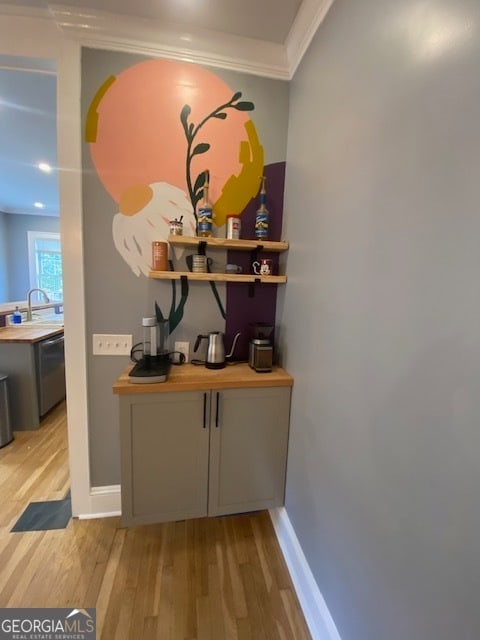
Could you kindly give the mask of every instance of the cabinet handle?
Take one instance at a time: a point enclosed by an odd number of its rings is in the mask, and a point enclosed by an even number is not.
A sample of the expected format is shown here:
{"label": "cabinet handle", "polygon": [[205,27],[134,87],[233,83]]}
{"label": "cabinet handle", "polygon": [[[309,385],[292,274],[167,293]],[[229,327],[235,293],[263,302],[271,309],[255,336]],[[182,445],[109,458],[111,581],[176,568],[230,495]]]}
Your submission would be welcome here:
{"label": "cabinet handle", "polygon": [[217,392],[216,395],[216,416],[215,425],[217,429],[219,426],[219,392]]}
{"label": "cabinet handle", "polygon": [[207,425],[206,424],[207,404],[207,394],[206,392],[202,395],[204,396],[203,409],[203,428],[205,429]]}

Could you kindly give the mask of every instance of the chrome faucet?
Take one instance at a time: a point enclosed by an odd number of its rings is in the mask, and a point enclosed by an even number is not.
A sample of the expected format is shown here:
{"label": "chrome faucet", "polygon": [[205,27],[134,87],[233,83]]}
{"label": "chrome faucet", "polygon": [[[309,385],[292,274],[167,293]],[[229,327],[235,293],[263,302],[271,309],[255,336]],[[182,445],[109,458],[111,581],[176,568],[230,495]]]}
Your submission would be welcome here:
{"label": "chrome faucet", "polygon": [[28,291],[27,296],[28,309],[27,312],[27,321],[31,321],[32,319],[32,309],[31,296],[33,292],[41,292],[44,297],[44,301],[49,304],[50,300],[48,296],[44,290],[39,288],[33,288]]}

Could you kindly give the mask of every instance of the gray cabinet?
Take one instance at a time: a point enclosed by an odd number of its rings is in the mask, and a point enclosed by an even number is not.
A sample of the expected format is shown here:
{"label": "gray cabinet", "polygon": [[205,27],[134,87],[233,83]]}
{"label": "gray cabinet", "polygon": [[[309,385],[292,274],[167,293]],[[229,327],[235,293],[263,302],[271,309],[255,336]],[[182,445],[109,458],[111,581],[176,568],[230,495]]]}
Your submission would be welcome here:
{"label": "gray cabinet", "polygon": [[[11,423],[13,431],[30,430],[37,429],[40,425],[41,419],[54,405],[65,398],[65,367],[63,343],[64,336],[55,332],[53,336],[35,341],[18,341],[14,339],[0,342],[0,371],[8,376]],[[20,331],[23,329],[14,329],[11,331]]]}
{"label": "gray cabinet", "polygon": [[231,389],[212,392],[212,406],[210,426],[210,466],[208,515],[222,515],[257,510],[282,505],[284,501],[284,492],[290,408],[290,387],[271,387],[259,389]]}
{"label": "gray cabinet", "polygon": [[120,396],[121,453],[122,467],[122,520],[126,525],[141,524],[198,517],[237,513],[283,505],[288,436],[290,401],[290,386],[261,388],[191,391],[124,395]]}
{"label": "gray cabinet", "polygon": [[205,516],[206,510],[208,483],[208,463],[209,441],[207,393],[195,391],[120,396],[121,469],[122,521],[128,525],[177,520]]}

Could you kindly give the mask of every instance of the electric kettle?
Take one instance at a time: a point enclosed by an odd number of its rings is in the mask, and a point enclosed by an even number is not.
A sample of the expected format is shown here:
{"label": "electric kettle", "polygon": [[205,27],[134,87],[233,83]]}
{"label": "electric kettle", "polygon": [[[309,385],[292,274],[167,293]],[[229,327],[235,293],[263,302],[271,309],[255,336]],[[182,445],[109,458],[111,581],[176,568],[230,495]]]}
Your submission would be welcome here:
{"label": "electric kettle", "polygon": [[194,347],[194,352],[196,352],[203,338],[208,340],[206,361],[205,364],[206,368],[215,369],[220,369],[226,367],[226,360],[232,358],[238,338],[241,334],[240,332],[236,334],[233,340],[231,350],[229,354],[225,356],[224,335],[222,332],[217,331],[215,332],[211,332],[207,335],[198,334]]}

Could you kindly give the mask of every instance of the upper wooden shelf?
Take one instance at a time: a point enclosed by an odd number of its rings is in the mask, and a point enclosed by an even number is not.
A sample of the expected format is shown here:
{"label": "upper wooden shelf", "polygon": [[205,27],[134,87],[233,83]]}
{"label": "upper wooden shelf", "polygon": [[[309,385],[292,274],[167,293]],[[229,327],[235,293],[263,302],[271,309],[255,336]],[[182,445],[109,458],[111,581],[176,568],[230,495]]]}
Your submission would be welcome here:
{"label": "upper wooden shelf", "polygon": [[177,280],[184,276],[191,280],[221,282],[234,282],[239,283],[244,282],[249,283],[260,282],[266,284],[283,284],[287,282],[287,277],[284,275],[277,275],[263,276],[251,274],[204,273],[165,271],[152,271],[149,272],[149,277],[153,279],[170,280]]}
{"label": "upper wooden shelf", "polygon": [[197,237],[189,236],[169,235],[168,240],[169,244],[176,246],[197,247],[200,242],[205,242],[208,247],[214,249],[227,249],[243,251],[252,251],[261,246],[263,251],[270,252],[280,252],[287,251],[289,247],[289,243],[285,241],[268,241],[240,239],[232,239],[212,237]]}

